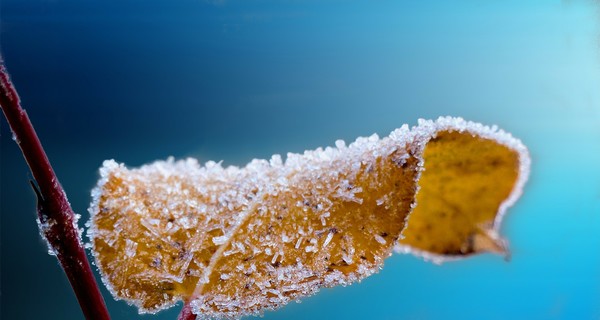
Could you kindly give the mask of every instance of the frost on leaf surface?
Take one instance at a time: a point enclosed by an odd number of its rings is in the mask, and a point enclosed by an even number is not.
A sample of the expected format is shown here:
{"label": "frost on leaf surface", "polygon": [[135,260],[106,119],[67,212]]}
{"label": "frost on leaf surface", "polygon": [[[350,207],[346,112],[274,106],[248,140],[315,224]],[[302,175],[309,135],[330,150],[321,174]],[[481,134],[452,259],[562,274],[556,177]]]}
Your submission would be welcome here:
{"label": "frost on leaf surface", "polygon": [[106,284],[114,295],[139,307],[140,312],[155,312],[180,300],[191,300],[194,312],[207,317],[237,317],[279,307],[289,302],[314,293],[320,288],[353,283],[377,271],[393,250],[413,253],[437,260],[463,256],[486,251],[503,252],[507,246],[498,234],[501,218],[507,208],[515,202],[528,175],[529,157],[522,143],[503,131],[455,118],[441,118],[436,121],[422,121],[410,130],[406,125],[380,140],[376,135],[359,139],[347,146],[339,140],[331,147],[287,155],[285,162],[277,154],[269,160],[254,160],[244,167],[224,167],[211,161],[202,166],[192,159],[160,161],[132,170],[111,160],[104,163],[90,210],[92,217],[90,235],[96,260]]}

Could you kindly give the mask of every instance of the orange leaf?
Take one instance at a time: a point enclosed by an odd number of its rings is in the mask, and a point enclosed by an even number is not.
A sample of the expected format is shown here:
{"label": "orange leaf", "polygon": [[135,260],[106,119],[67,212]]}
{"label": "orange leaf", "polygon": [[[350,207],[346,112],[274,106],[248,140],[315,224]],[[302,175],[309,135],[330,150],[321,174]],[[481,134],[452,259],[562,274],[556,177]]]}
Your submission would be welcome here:
{"label": "orange leaf", "polygon": [[96,260],[105,281],[115,296],[138,306],[141,312],[155,312],[180,300],[190,300],[196,313],[217,317],[237,317],[279,307],[290,301],[312,294],[321,288],[353,283],[377,271],[393,250],[408,251],[437,260],[458,257],[486,251],[505,253],[507,244],[497,235],[504,210],[516,201],[527,178],[530,162],[526,147],[507,133],[457,118],[441,118],[436,121],[422,121],[410,131],[406,125],[380,140],[376,135],[360,139],[348,146],[339,140],[335,147],[306,152],[302,155],[288,154],[285,164],[277,154],[269,160],[254,160],[244,168],[226,167],[210,161],[202,167],[194,159],[161,161],[131,170],[111,160],[104,163],[98,187],[94,190],[90,234]]}

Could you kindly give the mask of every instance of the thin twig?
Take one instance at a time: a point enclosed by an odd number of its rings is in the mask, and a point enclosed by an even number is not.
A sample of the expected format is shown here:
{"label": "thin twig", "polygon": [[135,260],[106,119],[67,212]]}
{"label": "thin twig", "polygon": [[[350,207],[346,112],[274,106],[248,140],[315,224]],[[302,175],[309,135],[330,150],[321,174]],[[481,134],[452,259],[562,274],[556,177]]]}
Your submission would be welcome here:
{"label": "thin twig", "polygon": [[37,184],[37,188],[33,185],[38,198],[38,221],[41,230],[57,257],[71,284],[86,319],[110,319],[105,303],[95,280],[78,232],[74,213],[60,184],[32,125],[25,111],[21,106],[19,98],[0,56],[0,106],[12,130],[14,138],[20,148]]}

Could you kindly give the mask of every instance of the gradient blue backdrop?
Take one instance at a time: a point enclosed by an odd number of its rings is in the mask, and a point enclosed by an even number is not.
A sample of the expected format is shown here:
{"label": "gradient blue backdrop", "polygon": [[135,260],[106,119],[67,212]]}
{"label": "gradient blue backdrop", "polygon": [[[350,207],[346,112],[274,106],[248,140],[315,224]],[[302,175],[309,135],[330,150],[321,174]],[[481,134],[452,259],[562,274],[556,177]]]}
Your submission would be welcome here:
{"label": "gradient blue backdrop", "polygon": [[[404,254],[391,256],[380,273],[350,287],[327,289],[312,297],[265,315],[268,319],[600,319],[600,5],[591,1],[425,1],[274,1],[121,0],[1,0],[0,44],[7,66],[75,210],[88,219],[89,194],[98,176],[97,170],[103,159],[114,158],[133,167],[172,155],[178,158],[190,156],[238,165],[276,153],[297,152],[376,132],[383,136],[404,123],[415,124],[417,119],[451,115],[499,126],[521,138],[530,149],[533,160],[531,178],[520,201],[509,211],[502,233],[510,240],[513,257],[510,263],[490,254],[438,266]],[[82,314],[55,258],[47,255],[35,225],[34,196],[28,185],[30,175],[3,119],[1,123],[1,319],[80,319]],[[113,319],[132,319],[138,317],[135,309],[115,300],[103,289]],[[144,319],[174,319],[180,308],[176,308]]]}

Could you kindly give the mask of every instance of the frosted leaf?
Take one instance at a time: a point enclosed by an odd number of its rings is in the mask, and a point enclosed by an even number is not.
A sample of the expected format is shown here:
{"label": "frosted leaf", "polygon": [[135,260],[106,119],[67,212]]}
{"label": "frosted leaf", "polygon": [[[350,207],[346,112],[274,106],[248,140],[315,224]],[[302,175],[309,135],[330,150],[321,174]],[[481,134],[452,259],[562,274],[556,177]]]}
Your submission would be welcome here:
{"label": "frosted leaf", "polygon": [[[497,232],[503,214],[517,199],[527,178],[530,162],[526,148],[519,141],[503,131],[455,118],[446,117],[433,121],[420,120],[417,127],[402,126],[383,139],[373,135],[346,145],[341,139],[335,142],[335,147],[320,148],[300,154],[288,154],[285,161],[277,154],[269,160],[254,160],[244,167],[223,167],[221,163],[210,161],[201,166],[195,159],[159,161],[132,170],[111,160],[105,161],[100,171],[101,178],[92,194],[90,236],[96,262],[112,295],[137,306],[141,312],[154,312],[174,305],[178,301],[190,299],[194,312],[205,318],[237,318],[244,315],[258,314],[267,308],[276,308],[316,292],[323,286],[348,285],[378,271],[393,250],[414,253],[436,261],[487,251],[503,252],[505,245]],[[461,191],[456,195],[439,191],[439,177]],[[464,195],[477,193],[477,201],[466,201]],[[454,206],[440,206],[440,201],[450,201]],[[455,197],[441,199],[433,194]],[[449,208],[458,208],[456,212],[446,212]]]}

